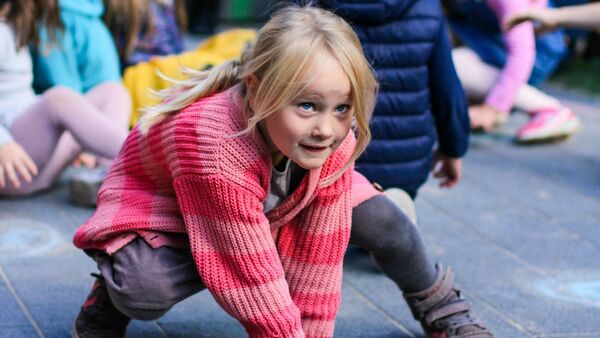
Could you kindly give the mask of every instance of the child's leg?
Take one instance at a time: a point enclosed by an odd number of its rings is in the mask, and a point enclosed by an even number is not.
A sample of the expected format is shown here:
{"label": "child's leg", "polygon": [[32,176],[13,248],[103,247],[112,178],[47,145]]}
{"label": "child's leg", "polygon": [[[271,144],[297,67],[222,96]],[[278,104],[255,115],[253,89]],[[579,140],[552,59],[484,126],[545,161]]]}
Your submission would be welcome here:
{"label": "child's leg", "polygon": [[199,276],[190,251],[163,246],[156,249],[151,248],[141,237],[137,237],[111,256],[98,252],[93,254],[102,275],[95,282],[91,292],[77,316],[73,329],[73,337],[83,338],[92,337],[124,337],[127,325],[132,318],[142,320],[155,320],[162,316],[176,303],[204,289],[204,285]]}
{"label": "child's leg", "polygon": [[40,172],[31,183],[23,185],[20,189],[3,189],[2,194],[11,196],[26,195],[49,187],[63,170],[75,157],[81,150],[81,145],[92,152],[110,158],[116,156],[127,134],[126,128],[116,125],[84,97],[66,88],[55,88],[48,91],[26,112],[15,121],[11,129],[13,137],[26,151],[36,164]]}
{"label": "child's leg", "polygon": [[[468,97],[475,101],[483,101],[494,85],[500,73],[499,69],[483,62],[475,52],[470,49],[465,47],[453,49],[452,55],[453,61],[458,75]],[[534,112],[542,109],[555,108],[561,107],[561,103],[556,99],[548,95],[531,85],[526,84],[519,87],[513,106],[518,109],[528,112]]]}
{"label": "child's leg", "polygon": [[415,318],[420,321],[428,336],[454,338],[470,337],[475,338],[488,338],[493,337],[482,323],[471,313],[470,306],[461,296],[454,283],[452,270],[443,268],[440,264],[435,265],[425,249],[423,242],[417,229],[394,203],[385,196],[379,194],[354,207],[350,243],[358,245],[369,252],[387,276],[393,280],[403,292]]}
{"label": "child's leg", "polygon": [[[129,93],[125,87],[120,83],[116,82],[105,82],[96,86],[86,93],[85,96],[91,103],[114,123],[117,128],[122,128],[127,133],[129,129],[129,121],[131,110],[131,98]],[[97,162],[98,165],[111,166],[112,158],[100,157]]]}
{"label": "child's leg", "polygon": [[105,281],[108,292],[115,306],[128,317],[143,320],[154,320],[159,318],[163,315],[175,304],[204,289],[204,285],[198,274],[196,266],[190,251],[186,249],[178,249],[165,246],[154,249],[147,244],[141,237],[137,238],[111,256],[99,256],[95,258],[102,275]]}
{"label": "child's leg", "polygon": [[113,122],[117,126],[126,131],[128,130],[129,121],[131,106],[131,99],[128,91],[121,83],[115,82],[104,82],[94,87],[84,95],[89,101],[89,102],[99,110]]}
{"label": "child's leg", "polygon": [[352,216],[352,226],[350,243],[361,247],[371,254],[383,272],[397,284],[402,291],[409,292],[419,291],[429,287],[434,283],[436,276],[435,264],[426,251],[422,240],[417,228],[391,200],[383,195],[378,195],[362,203],[353,209]]}

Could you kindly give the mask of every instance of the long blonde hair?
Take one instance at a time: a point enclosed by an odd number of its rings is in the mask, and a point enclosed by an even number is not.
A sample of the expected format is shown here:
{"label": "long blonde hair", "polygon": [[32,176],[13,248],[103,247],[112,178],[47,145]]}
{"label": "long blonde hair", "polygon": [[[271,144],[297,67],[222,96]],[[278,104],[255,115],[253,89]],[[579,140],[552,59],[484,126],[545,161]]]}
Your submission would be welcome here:
{"label": "long blonde hair", "polygon": [[[344,20],[332,13],[318,8],[290,6],[280,10],[259,30],[255,44],[243,52],[240,60],[231,60],[207,71],[192,71],[188,79],[180,82],[171,88],[157,93],[164,100],[161,104],[145,109],[145,113],[140,122],[140,129],[145,132],[153,125],[169,115],[174,114],[198,99],[226,89],[241,83],[247,122],[246,128],[242,133],[254,132],[259,122],[280,110],[291,102],[306,89],[312,80],[308,74],[308,70],[319,51],[326,51],[336,59],[350,80],[355,123],[356,145],[349,162],[338,172],[325,179],[325,184],[333,183],[365,149],[371,137],[368,125],[373,111],[378,85],[371,67],[365,57],[359,40],[353,30]],[[253,110],[249,109],[246,80],[253,75],[259,80],[257,87],[254,91]]]}

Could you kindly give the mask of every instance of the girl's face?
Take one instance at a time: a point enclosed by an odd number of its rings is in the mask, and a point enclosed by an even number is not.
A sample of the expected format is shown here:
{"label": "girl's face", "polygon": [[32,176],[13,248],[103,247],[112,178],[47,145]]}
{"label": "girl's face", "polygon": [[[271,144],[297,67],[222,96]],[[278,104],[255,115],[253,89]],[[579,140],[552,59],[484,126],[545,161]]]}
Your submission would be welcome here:
{"label": "girl's face", "polygon": [[286,157],[304,169],[314,169],[322,166],[330,155],[334,152],[347,135],[351,126],[353,113],[350,82],[347,76],[338,63],[330,54],[322,52],[317,55],[309,70],[309,76],[314,76],[315,80],[292,103],[260,122],[259,125],[271,149],[271,157],[275,166]]}

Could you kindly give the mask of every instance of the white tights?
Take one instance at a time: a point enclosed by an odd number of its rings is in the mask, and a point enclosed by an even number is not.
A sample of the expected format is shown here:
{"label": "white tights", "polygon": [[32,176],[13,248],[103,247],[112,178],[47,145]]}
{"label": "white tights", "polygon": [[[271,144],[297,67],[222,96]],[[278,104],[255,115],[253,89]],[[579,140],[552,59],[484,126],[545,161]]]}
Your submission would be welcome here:
{"label": "white tights", "polygon": [[23,181],[18,190],[9,183],[6,188],[0,189],[0,195],[9,196],[23,196],[50,187],[61,173],[78,155],[83,150],[89,151],[97,155],[112,159],[116,156],[128,133],[128,122],[131,104],[129,94],[121,84],[113,83],[102,83],[83,95],[66,88],[58,87],[50,89],[43,94],[39,100],[18,117],[11,127],[11,133],[15,142],[19,143],[37,165],[39,174],[29,183]]}
{"label": "white tights", "polygon": [[[499,69],[483,62],[475,52],[466,47],[461,47],[453,49],[452,54],[453,61],[459,78],[470,101],[478,102],[482,102],[493,87],[500,73]],[[558,108],[562,105],[557,99],[528,84],[524,84],[518,90],[513,105],[514,108],[527,112],[533,112],[541,109],[552,108]]]}

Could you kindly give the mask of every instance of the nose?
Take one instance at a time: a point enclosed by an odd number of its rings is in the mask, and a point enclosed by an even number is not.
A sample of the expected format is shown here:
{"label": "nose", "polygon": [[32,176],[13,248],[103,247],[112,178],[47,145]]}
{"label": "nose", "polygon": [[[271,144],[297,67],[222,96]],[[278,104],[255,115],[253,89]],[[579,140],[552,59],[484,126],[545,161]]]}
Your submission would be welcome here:
{"label": "nose", "polygon": [[323,139],[328,139],[334,136],[333,119],[336,118],[330,115],[332,114],[322,114],[320,118],[315,125],[311,134],[313,137],[317,137]]}

